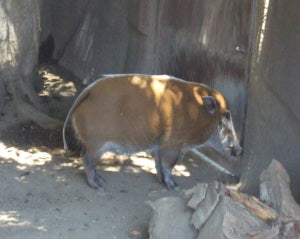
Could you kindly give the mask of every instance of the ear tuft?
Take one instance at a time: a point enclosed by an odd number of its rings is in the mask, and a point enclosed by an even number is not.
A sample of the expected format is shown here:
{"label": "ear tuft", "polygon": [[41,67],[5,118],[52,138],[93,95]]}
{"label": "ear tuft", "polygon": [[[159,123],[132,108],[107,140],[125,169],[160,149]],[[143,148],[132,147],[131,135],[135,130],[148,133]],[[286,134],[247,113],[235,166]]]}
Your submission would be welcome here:
{"label": "ear tuft", "polygon": [[217,108],[217,103],[215,98],[211,96],[203,96],[202,99],[204,103],[204,105],[208,113],[213,114],[216,112]]}

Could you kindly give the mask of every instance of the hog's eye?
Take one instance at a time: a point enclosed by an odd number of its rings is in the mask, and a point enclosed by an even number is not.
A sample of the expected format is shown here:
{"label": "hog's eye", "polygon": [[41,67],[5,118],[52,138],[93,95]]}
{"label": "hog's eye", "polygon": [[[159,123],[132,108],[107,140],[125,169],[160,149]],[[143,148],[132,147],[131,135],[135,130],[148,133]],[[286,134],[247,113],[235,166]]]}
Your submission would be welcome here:
{"label": "hog's eye", "polygon": [[231,112],[227,111],[222,115],[228,120],[230,120],[230,113]]}

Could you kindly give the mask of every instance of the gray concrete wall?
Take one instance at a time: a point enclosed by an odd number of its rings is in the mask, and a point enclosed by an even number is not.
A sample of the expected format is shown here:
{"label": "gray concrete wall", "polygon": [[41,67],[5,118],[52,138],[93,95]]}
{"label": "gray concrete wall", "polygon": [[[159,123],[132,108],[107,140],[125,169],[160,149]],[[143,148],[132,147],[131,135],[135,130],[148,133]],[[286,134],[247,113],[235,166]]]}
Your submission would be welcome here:
{"label": "gray concrete wall", "polygon": [[[291,178],[291,185],[292,191],[299,203],[300,201],[300,93],[300,13],[300,4],[299,0],[281,1],[274,0],[268,1],[257,0],[255,26],[248,96],[248,107],[246,119],[246,123],[244,143],[244,152],[242,164],[242,181],[247,192],[258,192],[258,178],[261,172],[271,161],[274,158],[280,161],[287,170]],[[265,4],[269,2],[269,6]]]}

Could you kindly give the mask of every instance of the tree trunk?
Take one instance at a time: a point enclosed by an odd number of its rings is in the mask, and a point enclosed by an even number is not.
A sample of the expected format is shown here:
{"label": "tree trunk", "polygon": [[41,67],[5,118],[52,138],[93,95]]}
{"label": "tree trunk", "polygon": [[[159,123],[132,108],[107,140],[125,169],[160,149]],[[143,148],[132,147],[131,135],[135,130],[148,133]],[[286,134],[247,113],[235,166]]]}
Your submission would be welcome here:
{"label": "tree trunk", "polygon": [[4,0],[0,0],[0,89],[0,105],[1,123],[15,123],[26,120],[32,120],[44,127],[51,128],[59,126],[58,121],[49,117],[43,112],[38,95],[33,89],[32,78],[34,70],[37,67],[39,46],[40,24],[40,4],[38,0],[26,0],[20,1]]}

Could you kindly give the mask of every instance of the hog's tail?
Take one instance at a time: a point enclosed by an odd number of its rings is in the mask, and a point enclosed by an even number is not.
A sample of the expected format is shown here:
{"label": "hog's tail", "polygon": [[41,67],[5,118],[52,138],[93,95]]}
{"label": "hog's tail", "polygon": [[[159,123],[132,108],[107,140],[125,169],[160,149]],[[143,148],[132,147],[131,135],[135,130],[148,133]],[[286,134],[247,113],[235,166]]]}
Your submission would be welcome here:
{"label": "hog's tail", "polygon": [[68,113],[64,122],[62,133],[64,149],[66,151],[68,150],[68,146],[66,141],[65,130],[66,132],[66,127],[71,116],[74,111],[79,104],[85,100],[88,96],[90,92],[90,91],[95,84],[96,83],[102,79],[99,79],[86,87],[78,96],[74,102]]}
{"label": "hog's tail", "polygon": [[66,151],[68,150],[68,146],[66,141],[65,132],[66,126],[69,120],[71,114],[71,110],[69,111],[63,126],[63,133],[62,131],[63,136],[62,134],[63,138],[64,150]]}

